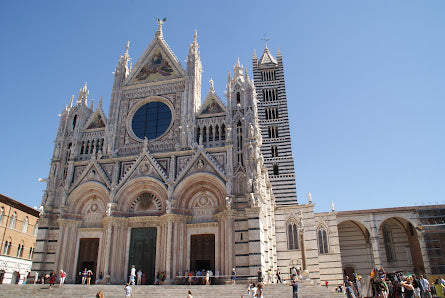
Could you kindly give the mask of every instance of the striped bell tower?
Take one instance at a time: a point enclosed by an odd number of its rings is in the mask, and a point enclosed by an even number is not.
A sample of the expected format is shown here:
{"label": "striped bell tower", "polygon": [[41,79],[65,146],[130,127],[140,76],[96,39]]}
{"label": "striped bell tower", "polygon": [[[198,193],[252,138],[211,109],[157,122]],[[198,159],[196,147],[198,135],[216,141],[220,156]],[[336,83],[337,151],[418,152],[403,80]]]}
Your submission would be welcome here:
{"label": "striped bell tower", "polygon": [[268,170],[271,183],[277,205],[297,204],[297,200],[294,169],[294,162],[292,154],[287,103],[282,56],[279,49],[275,60],[266,45],[262,57],[258,60],[255,51],[253,57],[253,68],[254,82],[257,94],[259,124],[261,128],[262,140],[263,138],[261,151],[265,159],[265,164]]}

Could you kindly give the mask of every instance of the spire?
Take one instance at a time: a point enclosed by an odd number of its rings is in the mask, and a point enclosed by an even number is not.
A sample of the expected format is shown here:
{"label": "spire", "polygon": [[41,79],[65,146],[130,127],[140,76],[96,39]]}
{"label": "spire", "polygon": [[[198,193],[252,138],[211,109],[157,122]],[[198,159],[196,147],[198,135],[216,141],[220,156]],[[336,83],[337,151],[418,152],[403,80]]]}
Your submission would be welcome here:
{"label": "spire", "polygon": [[195,28],[194,33],[194,39],[193,43],[196,44],[197,44],[197,31]]}
{"label": "spire", "polygon": [[274,65],[278,64],[276,60],[272,55],[269,50],[266,43],[266,45],[263,54],[259,62],[260,66],[262,64],[266,64],[271,63],[276,64]]}
{"label": "spire", "polygon": [[80,89],[79,94],[79,96],[77,100],[77,103],[81,102],[82,103],[85,105],[87,105],[87,98],[89,94],[89,92],[87,88],[87,83],[86,81],[82,89]]}
{"label": "spire", "polygon": [[312,203],[312,197],[310,191],[308,194],[308,203]]}
{"label": "spire", "polygon": [[254,49],[253,55],[253,59],[256,60],[257,60],[257,58],[256,49]]}
{"label": "spire", "polygon": [[279,46],[277,52],[277,57],[281,57],[282,56]]}
{"label": "spire", "polygon": [[198,51],[199,45],[198,47],[197,36],[197,31],[195,28],[194,33],[194,37],[193,41],[190,45],[189,47],[189,51],[188,55],[199,55]]}
{"label": "spire", "polygon": [[334,212],[335,211],[334,204],[331,200],[331,211]]}
{"label": "spire", "polygon": [[101,108],[102,108],[102,95],[99,100],[98,107]]}
{"label": "spire", "polygon": [[93,110],[94,105],[94,101],[92,98],[91,100],[90,109]]}
{"label": "spire", "polygon": [[243,67],[240,63],[239,58],[237,58],[237,61],[233,69],[234,71],[234,75],[233,79],[235,80],[239,77],[243,78]]}
{"label": "spire", "polygon": [[73,94],[70,101],[69,106],[70,109],[73,105],[74,95],[74,94]]}
{"label": "spire", "polygon": [[165,23],[166,19],[167,18],[162,19],[162,20],[157,17],[156,20],[158,24],[158,28],[156,32],[155,33],[155,37],[162,37],[163,35],[162,29],[162,25]]}

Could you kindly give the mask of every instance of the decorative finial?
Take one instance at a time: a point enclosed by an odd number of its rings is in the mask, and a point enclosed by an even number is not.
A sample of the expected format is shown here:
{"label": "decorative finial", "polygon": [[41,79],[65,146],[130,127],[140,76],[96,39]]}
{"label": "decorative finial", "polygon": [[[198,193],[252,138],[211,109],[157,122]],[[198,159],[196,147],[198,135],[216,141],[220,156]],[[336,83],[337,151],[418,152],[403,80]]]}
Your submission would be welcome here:
{"label": "decorative finial", "polygon": [[197,43],[197,31],[195,28],[194,33],[194,43]]}
{"label": "decorative finial", "polygon": [[335,211],[334,204],[331,200],[331,211],[334,212]]}
{"label": "decorative finial", "polygon": [[165,23],[166,19],[167,18],[162,19],[162,20],[157,17],[156,20],[158,24],[158,28],[156,33],[155,34],[156,37],[161,36],[162,36],[162,25]]}
{"label": "decorative finial", "polygon": [[71,108],[73,106],[74,94],[73,94],[70,101],[69,106]]}
{"label": "decorative finial", "polygon": [[240,64],[239,57],[237,58],[236,67],[240,67]]}
{"label": "decorative finial", "polygon": [[91,99],[90,109],[93,110],[94,103],[94,99]]}
{"label": "decorative finial", "polygon": [[127,41],[126,49],[125,52],[124,56],[127,57],[129,56],[129,49],[130,41]]}
{"label": "decorative finial", "polygon": [[310,191],[308,194],[308,202],[311,203],[312,203],[312,197]]}
{"label": "decorative finial", "polygon": [[211,77],[209,81],[210,85],[209,92],[215,93],[214,84],[214,82],[212,78]]}
{"label": "decorative finial", "polygon": [[102,95],[99,100],[98,107],[102,107]]}

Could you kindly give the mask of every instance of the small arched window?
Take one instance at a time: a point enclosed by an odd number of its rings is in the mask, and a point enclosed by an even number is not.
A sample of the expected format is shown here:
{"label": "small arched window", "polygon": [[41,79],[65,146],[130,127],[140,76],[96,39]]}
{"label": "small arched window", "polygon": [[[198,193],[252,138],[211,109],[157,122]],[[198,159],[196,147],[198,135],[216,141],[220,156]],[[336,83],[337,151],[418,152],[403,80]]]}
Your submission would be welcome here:
{"label": "small arched window", "polygon": [[320,254],[325,254],[329,252],[328,247],[328,243],[327,232],[325,227],[320,227],[318,230],[317,234],[318,248]]}
{"label": "small arched window", "polygon": [[77,121],[77,115],[74,115],[73,120],[73,129],[77,128],[76,127]]}
{"label": "small arched window", "polygon": [[393,262],[396,260],[395,258],[393,241],[392,232],[390,226],[387,224],[385,224],[382,229],[383,235],[384,244],[385,248],[386,256],[388,262]]}
{"label": "small arched window", "polygon": [[22,231],[24,233],[26,233],[28,228],[28,217],[25,217],[24,222],[23,220]]}
{"label": "small arched window", "polygon": [[294,250],[299,249],[298,232],[298,227],[297,222],[293,219],[289,221],[287,225],[287,238],[288,250]]}
{"label": "small arched window", "polygon": [[17,214],[15,211],[11,217],[10,222],[9,228],[10,227],[12,229],[14,229],[16,225],[17,218]]}

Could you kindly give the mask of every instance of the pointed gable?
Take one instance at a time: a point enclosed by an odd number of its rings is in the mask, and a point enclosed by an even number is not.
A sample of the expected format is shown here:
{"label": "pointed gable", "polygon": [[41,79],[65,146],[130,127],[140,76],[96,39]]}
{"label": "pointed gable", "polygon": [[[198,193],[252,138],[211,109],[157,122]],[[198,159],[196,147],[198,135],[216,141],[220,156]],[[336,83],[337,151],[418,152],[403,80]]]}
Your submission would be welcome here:
{"label": "pointed gable", "polygon": [[174,54],[161,35],[156,35],[142,55],[126,80],[125,84],[129,85],[160,81],[169,79],[185,77],[185,74],[183,68]]}
{"label": "pointed gable", "polygon": [[87,123],[87,128],[85,129],[94,129],[105,128],[105,122],[101,114],[99,113],[94,113],[90,119]]}
{"label": "pointed gable", "polygon": [[225,109],[224,105],[221,101],[216,95],[216,94],[209,92],[204,101],[203,105],[202,105],[199,113],[200,115],[209,114],[214,114],[225,113]]}
{"label": "pointed gable", "polygon": [[259,65],[268,64],[278,64],[277,61],[272,55],[266,45],[264,52],[259,62]]}

